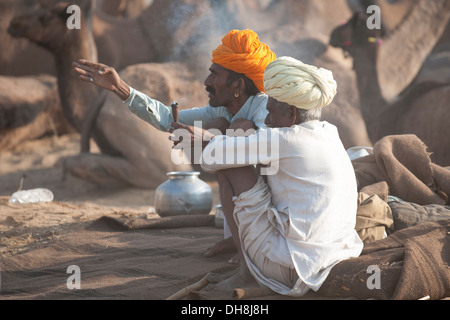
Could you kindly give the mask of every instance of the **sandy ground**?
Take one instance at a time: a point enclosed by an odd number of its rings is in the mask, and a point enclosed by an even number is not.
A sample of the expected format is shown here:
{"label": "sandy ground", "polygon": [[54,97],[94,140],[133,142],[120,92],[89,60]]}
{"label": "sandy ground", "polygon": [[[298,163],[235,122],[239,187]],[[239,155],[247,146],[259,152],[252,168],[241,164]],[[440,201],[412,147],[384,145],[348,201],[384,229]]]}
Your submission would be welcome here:
{"label": "sandy ground", "polygon": [[[101,188],[88,182],[69,176],[64,177],[61,168],[55,165],[59,158],[66,156],[77,154],[79,149],[79,134],[72,134],[59,137],[54,136],[32,141],[25,142],[14,150],[0,153],[0,255],[5,256],[14,256],[31,249],[47,243],[63,235],[83,228],[102,216],[141,218],[160,218],[155,212],[153,206],[155,190],[130,188],[116,189]],[[52,191],[54,195],[54,201],[50,203],[32,204],[13,204],[8,202],[12,193],[19,189],[22,176],[23,178],[22,189],[46,188]],[[217,186],[215,182],[209,182],[213,189],[214,197],[214,204],[218,204]]]}

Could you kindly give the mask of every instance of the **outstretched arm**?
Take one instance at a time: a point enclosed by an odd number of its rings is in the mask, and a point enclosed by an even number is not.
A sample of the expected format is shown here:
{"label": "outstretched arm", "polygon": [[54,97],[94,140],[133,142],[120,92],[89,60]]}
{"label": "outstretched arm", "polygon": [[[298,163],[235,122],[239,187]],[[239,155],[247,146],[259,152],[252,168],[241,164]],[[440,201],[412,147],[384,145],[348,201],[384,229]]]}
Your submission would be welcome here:
{"label": "outstretched arm", "polygon": [[113,92],[123,101],[127,100],[130,95],[130,87],[121,79],[119,75],[115,69],[106,65],[89,61],[87,60],[81,59],[72,63],[74,71],[78,73],[81,80],[92,83],[99,87]]}
{"label": "outstretched arm", "polygon": [[[166,131],[170,128],[173,120],[171,109],[162,103],[131,87],[121,79],[119,75],[115,69],[106,65],[82,59],[72,63],[74,71],[79,74],[79,78],[83,81],[94,84],[99,87],[113,92],[123,101],[130,111],[159,130]],[[228,112],[222,108],[219,109],[208,106],[201,108],[195,108],[180,110],[179,115],[179,123],[185,124],[191,126],[195,125],[196,121],[201,121],[201,125],[207,127],[204,129],[217,128],[224,131],[229,124],[225,118]]]}

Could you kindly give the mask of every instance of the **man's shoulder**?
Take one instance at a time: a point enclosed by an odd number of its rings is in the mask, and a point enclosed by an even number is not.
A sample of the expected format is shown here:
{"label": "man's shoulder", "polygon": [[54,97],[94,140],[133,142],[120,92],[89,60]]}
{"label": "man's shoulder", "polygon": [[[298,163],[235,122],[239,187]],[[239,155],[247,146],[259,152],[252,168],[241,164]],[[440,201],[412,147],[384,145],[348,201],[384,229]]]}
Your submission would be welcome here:
{"label": "man's shoulder", "polygon": [[252,103],[262,104],[266,105],[268,99],[268,95],[265,93],[258,93],[258,94],[254,96]]}
{"label": "man's shoulder", "polygon": [[260,93],[256,95],[251,97],[247,106],[247,111],[250,113],[254,114],[263,112],[267,112],[266,108],[267,106],[268,97],[265,93]]}

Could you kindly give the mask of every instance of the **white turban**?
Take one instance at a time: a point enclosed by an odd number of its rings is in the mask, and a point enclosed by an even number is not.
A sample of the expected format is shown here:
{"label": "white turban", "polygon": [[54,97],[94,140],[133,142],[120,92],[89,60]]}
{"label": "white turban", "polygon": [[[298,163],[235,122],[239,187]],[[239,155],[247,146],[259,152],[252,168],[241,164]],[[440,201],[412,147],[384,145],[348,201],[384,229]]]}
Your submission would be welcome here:
{"label": "white turban", "polygon": [[323,108],[331,103],[337,92],[337,85],[334,79],[331,71],[302,63],[302,62],[290,57],[280,57],[268,65],[265,71],[264,78],[264,87],[267,94],[278,101],[283,102],[301,109],[310,110],[316,108]]}

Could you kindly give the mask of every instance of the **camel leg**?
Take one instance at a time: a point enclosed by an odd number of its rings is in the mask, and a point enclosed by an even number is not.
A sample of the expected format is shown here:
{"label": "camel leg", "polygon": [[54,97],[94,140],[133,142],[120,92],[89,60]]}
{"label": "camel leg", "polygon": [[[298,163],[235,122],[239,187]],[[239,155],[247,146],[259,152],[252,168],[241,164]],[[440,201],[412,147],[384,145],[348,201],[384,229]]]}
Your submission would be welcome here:
{"label": "camel leg", "polygon": [[64,174],[70,174],[76,177],[102,186],[115,187],[134,186],[149,189],[155,188],[166,179],[165,172],[158,175],[158,168],[148,168],[149,176],[146,175],[128,160],[124,158],[100,154],[81,153],[81,154],[62,159],[62,163]]}

